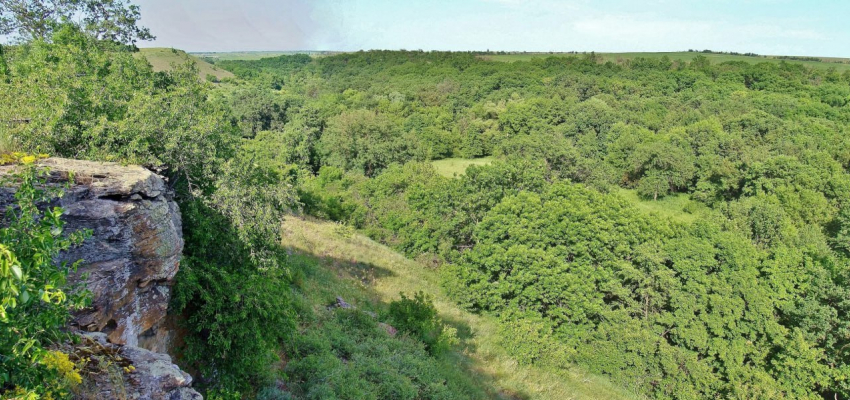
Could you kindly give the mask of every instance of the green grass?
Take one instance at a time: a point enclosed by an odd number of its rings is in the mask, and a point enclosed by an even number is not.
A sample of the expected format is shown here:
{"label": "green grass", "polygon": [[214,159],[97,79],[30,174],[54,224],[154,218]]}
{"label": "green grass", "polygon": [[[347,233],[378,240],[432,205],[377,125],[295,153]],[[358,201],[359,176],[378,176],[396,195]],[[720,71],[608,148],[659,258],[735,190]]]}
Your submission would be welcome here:
{"label": "green grass", "polygon": [[456,158],[451,158],[432,161],[432,165],[439,174],[450,178],[457,176],[463,175],[468,167],[472,165],[487,165],[493,162],[493,157],[485,157],[483,158],[470,159]]}
{"label": "green grass", "polygon": [[443,320],[457,328],[462,343],[445,356],[445,368],[458,368],[459,373],[467,374],[470,380],[485,386],[490,398],[499,399],[626,399],[635,397],[615,387],[604,378],[587,373],[575,368],[564,370],[553,370],[519,364],[502,349],[497,320],[491,316],[474,314],[461,309],[444,296],[438,282],[438,273],[393,251],[359,234],[348,233],[337,224],[289,217],[284,222],[283,245],[299,254],[319,259],[322,266],[302,284],[303,291],[317,297],[313,302],[319,304],[331,302],[338,295],[358,307],[372,310],[399,298],[399,292],[412,293],[421,290],[434,296],[436,308]]}
{"label": "green grass", "polygon": [[695,221],[702,212],[706,210],[705,206],[690,199],[689,195],[680,193],[660,198],[658,200],[646,199],[639,196],[636,190],[620,188],[617,193],[622,197],[634,205],[639,210],[651,215],[658,215],[670,218],[676,221],[688,223]]}
{"label": "green grass", "polygon": [[[762,62],[779,63],[783,61],[775,56],[754,57],[737,55],[691,52],[629,52],[625,53],[596,53],[602,57],[603,62],[610,62],[618,63],[639,57],[648,58],[660,58],[666,56],[672,60],[691,61],[695,56],[702,55],[709,59],[712,63],[717,64],[729,61],[742,61],[750,63],[758,63]],[[508,62],[525,61],[553,56],[557,57],[580,56],[583,54],[555,53],[526,53],[524,54],[488,55],[480,57],[491,61]],[[850,70],[850,59],[842,58],[833,58],[823,57],[823,62],[809,61],[783,60],[790,63],[799,63],[812,68],[825,69],[834,68],[840,72]]]}
{"label": "green grass", "polygon": [[190,60],[195,62],[198,67],[200,73],[201,79],[206,79],[206,75],[212,75],[219,79],[228,78],[235,76],[231,72],[224,70],[194,56],[190,55],[183,51],[169,48],[142,48],[138,54],[146,59],[153,67],[155,71],[166,71],[171,69],[173,64],[181,64]]}

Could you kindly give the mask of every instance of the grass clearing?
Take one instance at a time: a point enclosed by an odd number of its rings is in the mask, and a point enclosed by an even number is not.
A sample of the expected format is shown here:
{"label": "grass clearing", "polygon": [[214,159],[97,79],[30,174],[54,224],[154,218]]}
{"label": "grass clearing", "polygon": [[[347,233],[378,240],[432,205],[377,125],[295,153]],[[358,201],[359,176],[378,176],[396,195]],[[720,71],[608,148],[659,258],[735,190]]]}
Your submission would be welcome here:
{"label": "grass clearing", "polygon": [[201,79],[205,79],[209,75],[215,76],[219,80],[226,78],[230,78],[235,77],[231,72],[227,71],[189,54],[183,51],[169,48],[141,48],[137,56],[143,57],[153,66],[154,71],[167,71],[171,69],[173,64],[182,64],[188,61],[194,61],[199,69]]}
{"label": "grass clearing", "polygon": [[452,158],[437,160],[431,162],[437,173],[443,176],[451,178],[465,174],[467,168],[472,165],[476,165],[480,166],[484,165],[488,165],[493,162],[494,158],[492,157],[485,157],[483,158],[468,159],[460,158]]}
{"label": "grass clearing", "polygon": [[695,221],[702,212],[707,209],[705,206],[690,199],[690,195],[679,193],[663,197],[657,200],[645,199],[639,196],[636,190],[620,188],[616,193],[631,203],[638,209],[648,214],[655,214],[670,218],[676,221],[688,223]]}
{"label": "grass clearing", "polygon": [[[782,60],[776,56],[750,56],[694,52],[630,52],[626,53],[596,53],[605,62],[621,63],[627,60],[640,57],[653,59],[666,56],[672,60],[690,61],[697,56],[701,55],[707,57],[714,65],[730,61],[742,61],[753,64],[762,62],[775,63],[785,62],[802,64],[808,67],[820,69],[835,68],[837,72],[850,71],[850,59],[840,58],[821,57],[822,62],[814,61]],[[550,57],[565,57],[574,56],[581,57],[585,54],[561,53],[526,53],[522,54],[486,55],[479,58],[491,61],[506,62],[529,61],[533,59],[540,59]]]}
{"label": "grass clearing", "polygon": [[447,356],[451,361],[446,368],[460,368],[476,380],[488,386],[491,399],[626,399],[635,397],[615,387],[603,377],[592,375],[576,369],[557,371],[519,364],[504,351],[500,344],[498,321],[492,316],[473,314],[461,309],[444,296],[438,282],[438,272],[410,260],[390,249],[362,235],[351,232],[338,224],[288,216],[284,222],[283,245],[306,257],[317,258],[321,265],[305,277],[304,291],[318,297],[318,304],[332,302],[335,296],[341,296],[355,306],[374,309],[399,298],[400,291],[410,294],[421,290],[434,296],[436,307],[443,319],[457,329],[461,344]]}

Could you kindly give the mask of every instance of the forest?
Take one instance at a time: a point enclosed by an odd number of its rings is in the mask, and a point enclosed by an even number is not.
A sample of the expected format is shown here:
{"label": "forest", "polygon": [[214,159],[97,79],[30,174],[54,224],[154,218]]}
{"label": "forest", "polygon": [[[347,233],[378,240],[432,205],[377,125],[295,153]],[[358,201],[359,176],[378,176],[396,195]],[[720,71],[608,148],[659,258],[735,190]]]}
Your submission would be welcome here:
{"label": "forest", "polygon": [[[606,378],[638,399],[850,399],[850,72],[809,68],[793,61],[713,63],[701,55],[688,62],[663,58],[605,61],[594,53],[500,63],[465,52],[367,51],[317,57],[298,55],[240,61],[215,60],[215,66],[235,74],[218,82],[200,79],[191,62],[157,73],[133,45],[151,34],[137,25],[130,6],[126,27],[104,24],[100,14],[76,24],[60,18],[30,30],[25,19],[4,28],[21,33],[21,41],[0,48],[0,150],[27,167],[25,181],[39,180],[31,154],[142,164],[167,177],[180,204],[186,244],[170,312],[184,315],[188,334],[180,363],[192,367],[207,398],[420,399],[489,398],[492,393],[450,360],[457,333],[436,314],[429,292],[399,294],[399,300],[375,307],[379,317],[405,334],[390,338],[372,318],[358,310],[322,311],[331,293],[314,296],[306,283],[322,269],[312,257],[287,252],[280,244],[286,216],[326,220],[387,245],[438,276],[440,290],[462,309],[496,319],[504,350],[520,364],[555,371],[577,368]],[[38,216],[35,188],[0,231],[0,325],[0,398],[71,395],[50,346],[69,335],[62,327],[82,299],[70,296],[42,302],[21,300],[20,288],[61,285],[61,276],[31,273],[25,283],[11,261],[15,256],[33,271],[46,271],[52,254],[85,238],[50,239],[59,219]],[[450,177],[438,173],[433,161],[455,158],[485,159]],[[273,384],[277,378],[288,382],[284,390]]]}
{"label": "forest", "polygon": [[[242,89],[277,95],[259,104],[233,101],[243,136],[258,145],[251,155],[283,165],[298,165],[296,182],[305,213],[348,223],[414,259],[425,259],[441,271],[445,288],[464,308],[499,315],[507,337],[517,338],[508,348],[520,360],[557,367],[573,364],[613,378],[615,382],[655,398],[829,398],[847,395],[847,287],[849,164],[850,75],[813,70],[793,64],[709,63],[698,57],[693,62],[635,59],[621,65],[601,63],[592,56],[558,57],[508,64],[483,61],[469,54],[378,51],[319,58],[294,57],[218,63],[247,82]],[[427,161],[450,157],[470,158],[495,156],[492,166],[473,166],[455,180],[439,176]],[[678,199],[679,208],[646,214],[633,203],[663,202],[667,198]]]}

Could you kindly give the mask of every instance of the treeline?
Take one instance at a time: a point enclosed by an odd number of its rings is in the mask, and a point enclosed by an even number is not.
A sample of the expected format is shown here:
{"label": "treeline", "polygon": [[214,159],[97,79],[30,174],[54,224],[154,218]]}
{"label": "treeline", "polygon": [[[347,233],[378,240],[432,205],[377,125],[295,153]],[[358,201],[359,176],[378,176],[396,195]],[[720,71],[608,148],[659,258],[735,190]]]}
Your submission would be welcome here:
{"label": "treeline", "polygon": [[810,61],[819,62],[823,61],[822,59],[818,57],[796,56],[778,56],[775,58],[787,60],[802,61]]}
{"label": "treeline", "polygon": [[[468,54],[374,51],[319,58],[298,68],[279,71],[255,67],[285,83],[279,90],[236,69],[251,90],[271,91],[287,111],[281,128],[250,133],[254,159],[299,170],[295,183],[306,212],[352,224],[410,256],[441,269],[446,289],[465,307],[501,316],[507,348],[522,361],[558,369],[577,364],[590,371],[607,374],[622,385],[656,398],[817,398],[849,395],[848,279],[850,163],[847,128],[850,117],[850,74],[809,69],[797,64],[711,63],[701,56],[688,63],[663,59],[635,59],[625,65],[601,63],[594,57],[556,57],[516,63],[489,63]],[[646,214],[618,194],[633,189],[648,203],[668,196],[687,197],[690,222]],[[495,156],[492,166],[472,167],[456,179],[441,178],[427,161],[441,158]],[[265,119],[262,109],[243,111],[243,125]]]}
{"label": "treeline", "polygon": [[751,57],[767,57],[751,52],[741,53],[732,51],[728,52],[720,51],[715,51],[708,49],[703,50],[699,50],[689,49],[688,52],[696,52],[708,54],[720,54],[735,55],[739,55]]}

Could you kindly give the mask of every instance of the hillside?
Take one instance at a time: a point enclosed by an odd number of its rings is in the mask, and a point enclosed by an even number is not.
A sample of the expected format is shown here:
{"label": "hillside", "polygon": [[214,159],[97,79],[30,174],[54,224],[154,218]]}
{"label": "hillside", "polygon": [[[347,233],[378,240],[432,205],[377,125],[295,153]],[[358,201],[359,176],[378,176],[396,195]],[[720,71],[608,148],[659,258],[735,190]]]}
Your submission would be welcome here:
{"label": "hillside", "polygon": [[[850,71],[804,67],[794,62],[722,62],[695,57],[690,63],[660,57],[603,63],[605,57],[556,57],[530,62],[489,62],[472,53],[377,50],[318,57],[302,54],[250,61],[220,61],[237,77],[222,86],[206,83],[192,70],[167,71],[170,59],[189,60],[174,50],[136,54],[71,28],[52,42],[38,40],[3,50],[0,61],[0,125],[16,151],[151,166],[166,176],[180,211],[184,247],[168,307],[186,329],[178,363],[194,374],[194,387],[210,399],[498,399],[571,398],[738,399],[803,399],[850,398],[850,201]],[[54,319],[22,288],[58,286],[69,270],[44,278],[10,266],[4,297],[25,302],[10,312],[13,328],[26,333],[45,327],[58,334],[83,302],[57,304]],[[0,371],[0,392],[17,388],[47,396],[58,384],[54,368],[14,352],[23,336],[7,328],[0,337]],[[0,230],[23,266],[38,262],[49,272],[54,252],[33,252],[43,243],[70,246],[78,235],[57,242],[57,231],[39,221],[60,221],[58,209],[23,219],[18,230]],[[37,156],[13,152],[6,158],[30,166]],[[105,320],[104,335],[127,329],[122,322]],[[24,202],[41,196],[29,189],[16,191]],[[35,349],[51,349],[55,342],[44,336]],[[136,57],[157,60],[161,73]]]}
{"label": "hillside", "polygon": [[[699,55],[704,56],[713,63],[720,63],[732,61],[739,61],[753,64],[762,62],[773,63],[787,62],[804,65],[811,68],[822,69],[834,68],[840,72],[850,70],[850,59],[846,58],[826,57],[819,57],[821,61],[793,59],[789,56],[771,55],[748,56],[737,54],[710,53],[696,52],[624,52],[622,53],[596,53],[604,63],[609,61],[617,63],[637,58],[659,59],[665,56],[672,60],[677,60],[689,62]],[[242,52],[197,52],[189,53],[190,57],[201,59],[211,59],[216,61],[254,61],[266,58],[279,57],[285,55],[308,54],[314,57],[338,54],[343,52],[317,51],[294,52],[274,51],[246,51]],[[480,59],[491,61],[506,62],[526,61],[551,57],[561,57],[580,56],[587,53],[538,53],[522,53],[479,55]]]}
{"label": "hillside", "polygon": [[360,234],[356,234],[339,224],[288,216],[284,222],[283,245],[304,257],[300,264],[318,263],[307,271],[302,287],[308,303],[317,307],[330,302],[337,296],[361,308],[378,312],[402,292],[410,294],[421,290],[435,297],[435,305],[441,318],[457,329],[461,343],[447,356],[443,367],[467,375],[467,379],[484,387],[490,398],[505,399],[627,399],[633,396],[616,389],[604,378],[573,369],[555,371],[540,367],[523,365],[505,353],[498,321],[493,316],[477,315],[461,309],[441,293],[437,271],[406,258],[391,249]]}
{"label": "hillside", "polygon": [[205,79],[209,75],[215,76],[218,80],[233,77],[232,73],[217,67],[199,58],[189,54],[181,50],[166,48],[141,48],[138,55],[147,59],[156,71],[170,70],[172,64],[179,64],[184,63],[190,60],[195,62],[199,70],[202,79]]}

